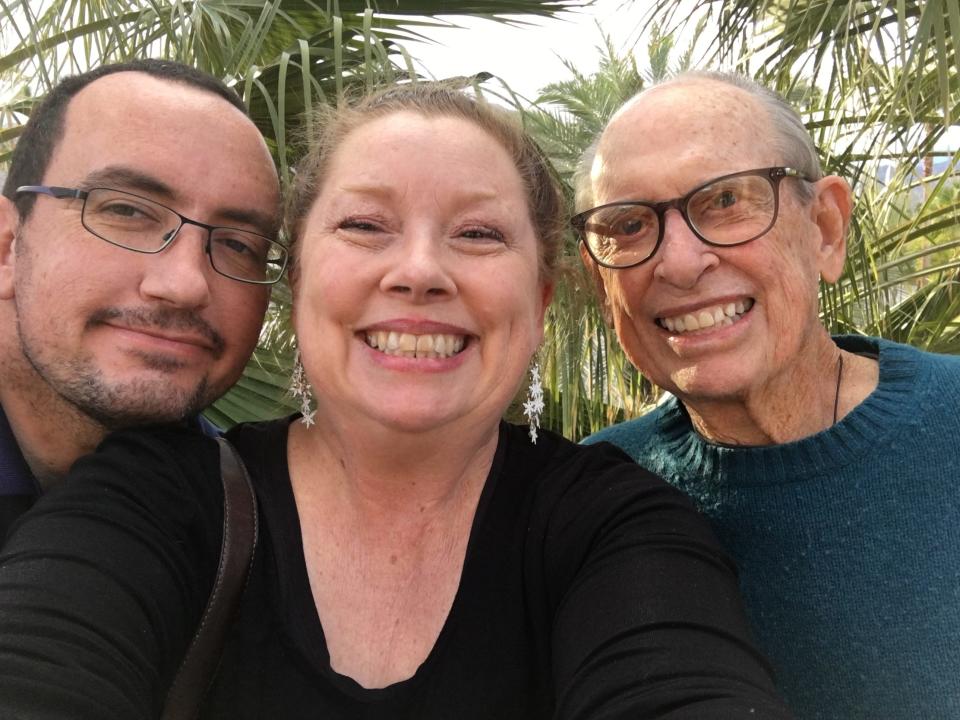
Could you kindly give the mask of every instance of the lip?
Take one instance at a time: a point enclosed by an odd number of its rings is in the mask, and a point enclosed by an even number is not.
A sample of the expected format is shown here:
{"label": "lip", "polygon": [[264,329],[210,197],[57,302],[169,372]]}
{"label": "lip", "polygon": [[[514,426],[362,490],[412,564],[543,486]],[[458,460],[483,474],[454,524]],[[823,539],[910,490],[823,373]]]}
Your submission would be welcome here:
{"label": "lip", "polygon": [[146,346],[154,352],[158,351],[184,355],[198,353],[213,354],[214,348],[207,338],[197,334],[162,331],[154,328],[104,323],[104,325],[123,337],[141,346]]}
{"label": "lip", "polygon": [[747,293],[736,293],[716,297],[683,305],[670,306],[658,309],[653,313],[654,321],[658,318],[671,317],[675,317],[680,315],[696,313],[706,308],[730,303],[750,299],[755,301],[755,297]]}
{"label": "lip", "polygon": [[434,334],[462,335],[469,338],[476,337],[470,331],[460,326],[425,319],[409,318],[398,318],[375,322],[357,331],[359,336],[367,332],[392,331],[417,335]]}

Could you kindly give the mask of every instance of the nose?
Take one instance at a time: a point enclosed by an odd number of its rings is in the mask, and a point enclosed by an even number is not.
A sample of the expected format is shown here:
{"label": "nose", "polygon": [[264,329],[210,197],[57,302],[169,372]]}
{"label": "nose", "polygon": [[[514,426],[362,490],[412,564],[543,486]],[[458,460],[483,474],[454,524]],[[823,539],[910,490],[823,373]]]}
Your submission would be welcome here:
{"label": "nose", "polygon": [[678,210],[670,209],[664,215],[664,234],[661,246],[653,260],[656,264],[653,277],[663,282],[685,290],[694,288],[702,276],[720,262],[714,248],[701,241],[692,231]]}
{"label": "nose", "polygon": [[419,231],[395,245],[395,252],[389,253],[384,259],[390,264],[380,281],[380,289],[385,293],[404,296],[411,301],[417,303],[425,303],[433,300],[452,297],[457,294],[457,286],[449,270],[444,244],[429,232]]}
{"label": "nose", "polygon": [[173,241],[162,251],[154,255],[144,256],[144,270],[139,291],[144,298],[183,308],[201,308],[209,305],[212,267],[205,251],[209,233],[202,228],[183,225],[176,234]]}

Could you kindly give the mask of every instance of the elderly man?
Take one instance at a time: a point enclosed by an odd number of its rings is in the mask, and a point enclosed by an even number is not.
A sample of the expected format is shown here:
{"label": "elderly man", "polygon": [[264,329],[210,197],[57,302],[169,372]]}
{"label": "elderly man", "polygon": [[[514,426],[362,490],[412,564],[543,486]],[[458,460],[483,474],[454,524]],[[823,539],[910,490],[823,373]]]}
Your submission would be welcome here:
{"label": "elderly man", "polygon": [[149,60],[103,67],[61,82],[33,112],[13,156],[0,201],[0,542],[10,522],[63,475],[77,457],[94,449],[107,432],[120,427],[191,418],[232,386],[256,344],[270,288],[282,271],[287,251],[274,241],[279,215],[279,182],[267,147],[236,94],[214,79],[179,63]]}
{"label": "elderly man", "polygon": [[638,369],[674,396],[648,415],[599,432],[588,440],[615,442],[642,464],[686,490],[710,517],[720,538],[740,566],[743,591],[760,644],[773,661],[783,691],[800,718],[943,720],[960,717],[960,498],[955,443],[959,435],[960,361],[874,338],[830,337],[818,318],[818,281],[835,282],[841,274],[852,202],[846,181],[821,174],[815,149],[797,114],[780,97],[744,79],[718,74],[688,74],[639,94],[618,111],[583,164],[574,226],[581,232],[583,257],[599,278],[604,307],[625,351]]}

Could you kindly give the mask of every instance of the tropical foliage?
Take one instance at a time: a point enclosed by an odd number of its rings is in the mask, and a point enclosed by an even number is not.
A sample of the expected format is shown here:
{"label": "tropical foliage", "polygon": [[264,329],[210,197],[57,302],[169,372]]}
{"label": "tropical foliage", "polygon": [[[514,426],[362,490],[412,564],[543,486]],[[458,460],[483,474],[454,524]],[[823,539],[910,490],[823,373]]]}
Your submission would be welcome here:
{"label": "tropical foliage", "polygon": [[[592,280],[579,260],[577,243],[571,234],[566,252],[567,270],[559,285],[548,317],[546,342],[541,354],[548,391],[545,424],[571,437],[581,437],[612,423],[640,413],[655,397],[657,390],[639,375],[620,349],[595,300]],[[691,42],[675,61],[674,36],[662,32],[654,25],[646,49],[645,72],[633,53],[619,53],[606,35],[599,52],[599,69],[587,76],[567,62],[570,79],[545,86],[535,104],[522,110],[528,130],[536,137],[545,153],[551,158],[561,178],[570,186],[580,157],[619,106],[650,83],[689,68],[700,28],[695,32]]]}

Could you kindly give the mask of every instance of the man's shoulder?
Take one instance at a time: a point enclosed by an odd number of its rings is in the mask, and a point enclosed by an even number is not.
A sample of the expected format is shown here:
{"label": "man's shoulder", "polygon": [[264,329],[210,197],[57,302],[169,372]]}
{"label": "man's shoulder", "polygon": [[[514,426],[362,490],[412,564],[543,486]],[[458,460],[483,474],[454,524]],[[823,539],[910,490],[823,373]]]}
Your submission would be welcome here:
{"label": "man's shoulder", "polygon": [[674,409],[676,402],[675,398],[671,398],[642,416],[607,427],[583,439],[583,444],[594,444],[602,442],[608,442],[620,448],[634,459],[639,461],[658,432],[659,423],[665,413]]}
{"label": "man's shoulder", "polygon": [[917,372],[928,367],[960,379],[960,355],[922,349],[911,345],[877,337],[847,335],[833,337],[838,346],[849,352],[872,356],[879,359],[881,365],[912,366]]}
{"label": "man's shoulder", "polygon": [[890,348],[891,347],[902,348],[905,355],[913,355],[920,364],[928,366],[960,380],[960,356],[941,352],[924,350],[888,341],[882,341],[882,347]]}

